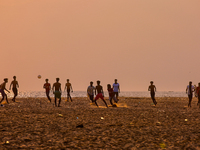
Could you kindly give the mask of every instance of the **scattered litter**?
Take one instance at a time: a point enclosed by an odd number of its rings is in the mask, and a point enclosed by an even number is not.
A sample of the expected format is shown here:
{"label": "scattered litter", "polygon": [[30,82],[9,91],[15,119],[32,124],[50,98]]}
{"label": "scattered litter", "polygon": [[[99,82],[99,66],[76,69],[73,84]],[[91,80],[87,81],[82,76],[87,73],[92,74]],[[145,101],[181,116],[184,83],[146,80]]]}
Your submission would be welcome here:
{"label": "scattered litter", "polygon": [[81,125],[77,125],[76,128],[83,128],[83,124],[79,124]]}
{"label": "scattered litter", "polygon": [[64,116],[61,114],[59,114],[59,116]]}
{"label": "scattered litter", "polygon": [[185,121],[188,121],[186,118]]}
{"label": "scattered litter", "polygon": [[78,120],[78,117],[77,118]]}
{"label": "scattered litter", "polygon": [[4,107],[3,103],[2,105],[1,103],[0,107]]}
{"label": "scattered litter", "polygon": [[18,107],[20,107],[19,105]]}
{"label": "scattered litter", "polygon": [[9,141],[6,141],[7,144],[9,144]]}
{"label": "scattered litter", "polygon": [[156,125],[161,125],[161,123],[159,122],[157,122]]}
{"label": "scattered litter", "polygon": [[163,143],[161,143],[160,146],[162,149],[165,149],[166,147],[167,146]]}
{"label": "scattered litter", "polygon": [[101,117],[102,120],[105,118]]}

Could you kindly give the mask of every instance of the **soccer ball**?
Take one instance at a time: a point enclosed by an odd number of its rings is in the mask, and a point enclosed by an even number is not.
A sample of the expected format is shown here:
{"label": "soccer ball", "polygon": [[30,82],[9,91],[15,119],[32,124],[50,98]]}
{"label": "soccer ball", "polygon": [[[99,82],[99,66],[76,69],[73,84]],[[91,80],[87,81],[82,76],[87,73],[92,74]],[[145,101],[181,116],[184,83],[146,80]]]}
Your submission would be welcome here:
{"label": "soccer ball", "polygon": [[41,79],[41,75],[38,75],[38,79]]}

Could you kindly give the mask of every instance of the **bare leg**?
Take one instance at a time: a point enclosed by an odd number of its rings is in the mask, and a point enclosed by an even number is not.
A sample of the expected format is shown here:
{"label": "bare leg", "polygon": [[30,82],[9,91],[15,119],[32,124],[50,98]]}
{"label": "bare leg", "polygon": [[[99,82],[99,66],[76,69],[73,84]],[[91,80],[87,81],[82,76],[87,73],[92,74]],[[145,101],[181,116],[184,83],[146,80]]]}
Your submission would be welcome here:
{"label": "bare leg", "polygon": [[108,106],[104,99],[102,99],[104,102],[106,106],[107,108]]}
{"label": "bare leg", "polygon": [[55,99],[55,108],[57,106],[56,101],[56,96]]}
{"label": "bare leg", "polygon": [[61,99],[60,97],[58,107],[62,107],[60,106],[61,100]]}

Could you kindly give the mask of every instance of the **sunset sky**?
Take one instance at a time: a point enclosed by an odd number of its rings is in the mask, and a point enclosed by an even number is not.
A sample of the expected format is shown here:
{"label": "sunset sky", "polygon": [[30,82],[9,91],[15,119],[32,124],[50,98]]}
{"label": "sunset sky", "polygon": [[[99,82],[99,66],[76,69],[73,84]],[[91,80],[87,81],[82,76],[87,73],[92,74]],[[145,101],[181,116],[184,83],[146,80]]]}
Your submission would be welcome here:
{"label": "sunset sky", "polygon": [[[59,77],[63,88],[67,78],[69,78],[75,91],[80,90],[82,91],[86,89],[90,81],[95,81],[100,80],[105,90],[108,83],[113,84],[115,77],[119,81],[122,91],[146,91],[150,81],[153,80],[156,86],[158,91],[184,91],[190,79],[196,85],[200,80],[200,18],[200,0],[0,0],[0,60],[1,64],[0,79],[1,84],[4,78],[9,78],[9,82],[8,87],[12,79],[15,74],[20,85],[20,90],[41,90],[45,79],[49,77],[50,83],[55,82],[55,78]],[[37,75],[42,75],[41,79],[37,79]]]}

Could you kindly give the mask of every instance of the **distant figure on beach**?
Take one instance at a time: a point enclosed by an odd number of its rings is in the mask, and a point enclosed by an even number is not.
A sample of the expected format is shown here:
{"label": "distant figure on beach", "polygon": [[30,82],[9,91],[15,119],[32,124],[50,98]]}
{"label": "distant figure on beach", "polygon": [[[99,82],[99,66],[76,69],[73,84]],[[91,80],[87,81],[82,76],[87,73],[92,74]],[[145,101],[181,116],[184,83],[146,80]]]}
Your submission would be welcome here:
{"label": "distant figure on beach", "polygon": [[115,96],[113,89],[113,87],[112,89],[110,84],[107,84],[107,88],[109,95],[110,104],[113,106],[112,99],[117,103],[118,101]]}
{"label": "distant figure on beach", "polygon": [[51,85],[52,84],[48,83],[48,79],[45,79],[46,82],[43,86],[43,87],[46,91],[46,95],[49,101],[51,102],[51,99],[49,95],[51,87]]}
{"label": "distant figure on beach", "polygon": [[91,80],[90,85],[89,87],[88,85],[87,92],[87,93],[91,101],[94,102],[94,95],[95,87],[93,86],[93,82]]}
{"label": "distant figure on beach", "polygon": [[4,81],[0,86],[0,91],[2,96],[2,100],[1,98],[0,104],[4,99],[5,96],[6,98],[7,103],[9,103],[7,97],[7,95],[4,90],[5,90],[10,93],[6,88],[6,83],[8,82],[8,78],[5,78]]}
{"label": "distant figure on beach", "polygon": [[[97,105],[96,100],[98,100],[99,98],[103,100],[107,108],[108,107],[107,103],[105,102],[105,100],[104,100],[104,96],[103,96],[103,87],[100,85],[100,81],[97,81],[97,85],[95,89],[95,95],[97,96],[95,97],[95,101],[94,101],[97,106],[97,107],[99,106]],[[96,92],[98,92],[96,93]],[[97,93],[99,93],[97,94]]]}
{"label": "distant figure on beach", "polygon": [[12,90],[14,94],[14,96],[12,100],[14,103],[15,101],[16,96],[17,98],[18,93],[18,89],[16,89],[20,87],[19,86],[18,81],[16,81],[16,76],[13,76],[13,79],[15,79],[11,82],[9,90],[11,90],[11,86],[12,86]]}
{"label": "distant figure on beach", "polygon": [[113,87],[114,95],[116,95],[116,99],[119,100],[118,98],[120,91],[120,87],[118,82],[117,84],[117,79],[113,80],[116,82],[114,84],[113,82]]}
{"label": "distant figure on beach", "polygon": [[156,105],[157,103],[155,97],[156,87],[157,86],[153,85],[153,81],[151,81],[150,84],[149,88],[148,86],[148,91],[150,91],[150,94],[154,104]]}
{"label": "distant figure on beach", "polygon": [[197,98],[198,96],[198,101],[197,106],[198,104],[200,109],[200,83],[198,83],[198,87],[196,88]]}
{"label": "distant figure on beach", "polygon": [[64,91],[65,90],[67,89],[67,101],[69,101],[69,97],[72,103],[72,99],[70,93],[70,89],[72,93],[73,91],[71,83],[69,83],[69,79],[67,79],[67,83],[66,83]]}
{"label": "distant figure on beach", "polygon": [[61,79],[57,78],[56,77],[56,82],[54,83],[52,88],[53,92],[53,93],[55,96],[55,106],[57,106],[57,102],[56,102],[58,97],[59,101],[58,107],[60,107],[61,99],[61,95],[62,91],[61,90],[61,83],[59,83],[59,80]]}
{"label": "distant figure on beach", "polygon": [[193,96],[193,92],[195,91],[195,87],[193,86],[191,81],[190,81],[188,86],[186,88],[186,94],[188,94],[189,101],[188,106],[189,107],[191,107],[191,103]]}

